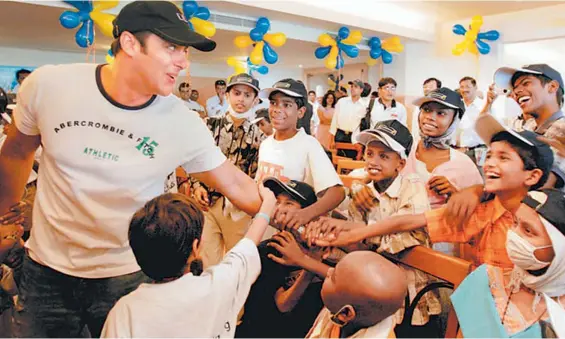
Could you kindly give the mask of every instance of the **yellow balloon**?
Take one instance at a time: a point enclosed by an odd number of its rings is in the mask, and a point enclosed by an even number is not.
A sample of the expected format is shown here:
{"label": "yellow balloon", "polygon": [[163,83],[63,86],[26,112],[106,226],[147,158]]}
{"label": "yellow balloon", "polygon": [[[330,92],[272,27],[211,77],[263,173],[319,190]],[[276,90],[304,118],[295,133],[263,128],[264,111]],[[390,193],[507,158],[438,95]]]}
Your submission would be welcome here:
{"label": "yellow balloon", "polygon": [[251,63],[255,65],[260,65],[263,59],[263,50],[264,42],[262,41],[258,42],[251,53],[249,57]]}
{"label": "yellow balloon", "polygon": [[234,67],[236,66],[239,61],[238,61],[236,57],[228,57],[227,62],[228,65]]}
{"label": "yellow balloon", "polygon": [[114,20],[115,16],[110,14],[99,12],[91,12],[90,15],[91,18],[94,22],[100,29],[101,32],[105,35],[111,37],[113,37],[113,26],[112,21]]}
{"label": "yellow balloon", "polygon": [[111,0],[105,1],[96,0],[94,1],[93,2],[93,12],[101,11],[109,9],[117,6],[119,2],[120,1],[115,0]]}
{"label": "yellow balloon", "polygon": [[377,64],[377,60],[372,58],[368,58],[367,62],[366,62],[368,66],[373,66]]}
{"label": "yellow balloon", "polygon": [[330,36],[329,34],[325,33],[320,35],[318,40],[321,46],[325,47],[329,46],[333,46],[336,44],[335,39]]}
{"label": "yellow balloon", "polygon": [[353,30],[355,31],[351,31],[349,37],[341,41],[342,43],[350,45],[355,45],[360,43],[363,37],[361,32],[357,30]]}
{"label": "yellow balloon", "polygon": [[113,63],[114,59],[114,57],[113,57],[108,54],[107,54],[105,58],[106,62],[106,63],[111,64]]}
{"label": "yellow balloon", "polygon": [[471,23],[471,29],[476,31],[478,32],[483,24],[483,17],[479,15],[477,15],[473,17]]}
{"label": "yellow balloon", "polygon": [[214,36],[216,32],[216,28],[214,24],[211,22],[195,17],[194,17],[190,19],[190,20],[196,32],[204,36],[209,38]]}
{"label": "yellow balloon", "polygon": [[480,54],[479,53],[478,49],[476,45],[476,44],[473,43],[468,45],[468,50],[471,54],[476,55]]}
{"label": "yellow balloon", "polygon": [[337,64],[337,60],[336,58],[332,58],[328,57],[325,61],[325,66],[329,69],[335,69],[335,68]]}
{"label": "yellow balloon", "polygon": [[246,72],[246,67],[241,64],[239,64],[233,69],[235,70],[235,74],[247,73]]}
{"label": "yellow balloon", "polygon": [[452,51],[452,54],[458,56],[463,54],[467,47],[467,44],[465,40],[464,42],[463,42],[456,44]]}
{"label": "yellow balloon", "polygon": [[283,33],[276,33],[272,34],[266,33],[268,34],[265,34],[263,39],[268,43],[273,46],[275,47],[279,47],[283,46],[286,42],[286,35]]}
{"label": "yellow balloon", "polygon": [[234,39],[234,43],[236,47],[241,48],[245,48],[250,46],[254,43],[252,39],[247,35],[243,36],[239,36]]}

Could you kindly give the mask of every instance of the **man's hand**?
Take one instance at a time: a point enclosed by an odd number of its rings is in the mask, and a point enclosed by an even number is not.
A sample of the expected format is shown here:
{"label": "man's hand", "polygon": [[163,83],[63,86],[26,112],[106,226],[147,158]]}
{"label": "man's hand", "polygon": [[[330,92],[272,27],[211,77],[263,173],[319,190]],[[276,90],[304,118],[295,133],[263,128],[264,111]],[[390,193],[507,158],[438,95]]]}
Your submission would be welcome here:
{"label": "man's hand", "polygon": [[378,201],[370,188],[366,185],[362,185],[360,189],[354,192],[352,197],[352,201],[351,203],[353,208],[358,211],[364,213],[370,212],[376,205]]}
{"label": "man's hand", "polygon": [[358,223],[350,221],[325,217],[320,217],[319,219],[308,224],[305,231],[304,238],[309,246],[316,244],[316,239],[335,239],[341,232],[351,230],[351,229],[362,228],[366,226],[364,223]]}
{"label": "man's hand", "polygon": [[558,156],[563,157],[565,158],[565,136],[560,137],[548,138],[539,135],[538,139],[543,142],[554,148]]}
{"label": "man's hand", "polygon": [[283,206],[278,206],[275,212],[275,225],[279,225],[282,229],[291,230],[297,230],[301,226],[303,226],[310,222],[314,217],[309,213],[307,209],[297,209],[293,207]]}
{"label": "man's hand", "polygon": [[7,214],[0,216],[0,222],[2,225],[15,224],[22,224],[25,220],[24,214],[24,210],[27,205],[24,201],[21,201],[15,205],[11,206]]}
{"label": "man's hand", "polygon": [[[23,263],[23,260],[25,252],[24,241],[20,238],[18,242],[12,249],[4,261],[5,264],[11,268],[15,270],[16,270],[20,269]],[[22,230],[23,232],[23,227]]]}
{"label": "man's hand", "polygon": [[351,245],[357,244],[366,238],[365,233],[365,228],[353,228],[351,229],[343,230],[337,234],[329,234],[323,237],[315,239],[313,242],[314,246],[325,247],[329,246],[334,247],[343,247]]}
{"label": "man's hand", "polygon": [[269,258],[279,264],[287,266],[298,266],[302,267],[302,263],[306,255],[302,250],[296,241],[292,234],[286,231],[283,231],[276,234],[272,237],[272,241],[268,242],[268,246],[272,247],[281,253],[282,257],[278,257],[272,254],[268,254]]}
{"label": "man's hand", "polygon": [[200,187],[195,188],[193,193],[194,199],[199,206],[202,210],[207,211],[209,206],[209,204],[208,191],[202,186],[198,186]]}
{"label": "man's hand", "polygon": [[468,187],[452,195],[448,201],[446,208],[446,218],[448,223],[457,225],[461,225],[468,220],[480,203],[480,199],[483,191],[483,185],[478,185],[474,186]]}
{"label": "man's hand", "polygon": [[439,195],[443,195],[447,194],[450,195],[455,193],[458,192],[458,191],[445,176],[434,176],[427,182],[429,190],[433,191]]}

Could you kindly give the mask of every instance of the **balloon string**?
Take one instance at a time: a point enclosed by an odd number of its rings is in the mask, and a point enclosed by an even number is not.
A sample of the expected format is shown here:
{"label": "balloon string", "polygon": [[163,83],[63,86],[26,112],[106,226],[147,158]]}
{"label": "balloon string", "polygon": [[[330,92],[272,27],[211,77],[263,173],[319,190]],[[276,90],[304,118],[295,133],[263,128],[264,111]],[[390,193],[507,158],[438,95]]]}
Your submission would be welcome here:
{"label": "balloon string", "polygon": [[[87,63],[91,62],[94,63],[96,62],[95,57],[95,37],[96,33],[94,28],[92,29],[93,31],[92,41],[91,42],[88,38],[88,33],[92,24],[92,20],[88,20],[86,21],[87,29],[87,46],[86,61]],[[89,60],[91,59],[92,61]]]}

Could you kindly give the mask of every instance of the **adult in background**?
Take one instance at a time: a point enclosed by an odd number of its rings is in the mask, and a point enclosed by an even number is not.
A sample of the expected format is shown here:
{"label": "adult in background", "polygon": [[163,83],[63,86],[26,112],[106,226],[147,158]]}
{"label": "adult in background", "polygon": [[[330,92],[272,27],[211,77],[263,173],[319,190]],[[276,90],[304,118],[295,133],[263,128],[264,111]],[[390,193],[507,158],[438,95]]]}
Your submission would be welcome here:
{"label": "adult in background", "polygon": [[330,139],[332,136],[329,131],[332,120],[335,110],[337,100],[335,95],[333,91],[328,91],[324,96],[322,100],[322,104],[318,107],[317,114],[319,118],[320,122],[317,130],[316,137],[325,150],[329,150],[330,146]]}
{"label": "adult in background", "polygon": [[215,82],[215,87],[216,95],[209,98],[206,102],[206,110],[209,117],[213,117],[222,115],[228,110],[229,104],[226,98],[226,84],[225,80],[220,79]]}
{"label": "adult in background", "polygon": [[[329,132],[331,134],[330,141],[330,148],[334,148],[336,142],[345,143],[352,143],[352,134],[358,127],[362,118],[366,115],[366,107],[365,100],[360,99],[365,85],[363,81],[357,79],[352,82],[351,89],[351,97],[345,97],[337,102],[335,109],[335,113],[332,119]],[[342,156],[352,157],[357,153],[354,151],[345,151]]]}
{"label": "adult in background", "polygon": [[[215,49],[216,43],[191,30],[179,9],[173,3],[158,1],[135,1],[124,6],[114,21],[112,50],[115,57],[113,65],[73,64],[44,66],[34,71],[24,83],[18,94],[18,104],[14,113],[17,132],[9,134],[0,155],[0,215],[21,198],[32,164],[34,153],[41,141],[43,149],[31,236],[26,245],[28,251],[23,264],[18,307],[14,320],[16,337],[78,337],[85,324],[93,337],[99,337],[106,316],[117,300],[149,279],[141,272],[128,243],[127,233],[130,216],[149,200],[163,193],[163,179],[181,164],[188,173],[221,192],[240,208],[252,214],[258,211],[261,202],[257,187],[251,179],[229,162],[215,145],[210,133],[200,118],[191,113],[181,100],[171,94],[180,71],[188,66],[188,46],[206,52]],[[61,101],[61,93],[69,97]]]}
{"label": "adult in background", "polygon": [[[414,106],[412,116],[410,127],[411,133],[414,139],[414,142],[417,143],[419,139],[420,135],[419,128],[418,129],[419,124],[418,119],[419,115],[418,113],[421,108]],[[423,96],[427,96],[431,91],[436,90],[442,87],[442,83],[439,79],[435,78],[427,78],[423,83]]]}
{"label": "adult in background", "polygon": [[465,114],[462,119],[459,126],[459,130],[456,137],[455,147],[459,150],[465,153],[480,167],[484,161],[483,156],[487,148],[478,135],[475,130],[475,123],[481,111],[485,105],[485,101],[478,97],[476,80],[471,77],[463,77],[459,83],[459,91],[465,103]]}

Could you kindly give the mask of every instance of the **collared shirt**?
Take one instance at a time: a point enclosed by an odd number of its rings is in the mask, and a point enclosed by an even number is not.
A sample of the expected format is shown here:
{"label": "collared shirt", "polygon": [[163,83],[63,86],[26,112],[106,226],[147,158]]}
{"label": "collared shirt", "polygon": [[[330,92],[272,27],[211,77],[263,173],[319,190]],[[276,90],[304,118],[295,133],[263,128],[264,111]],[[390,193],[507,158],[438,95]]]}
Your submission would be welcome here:
{"label": "collared shirt", "polygon": [[477,267],[485,263],[506,269],[511,269],[514,265],[509,258],[506,249],[507,230],[514,224],[514,218],[511,212],[507,211],[502,205],[498,197],[496,195],[494,199],[484,202],[479,205],[466,223],[460,227],[447,221],[445,207],[429,211],[425,213],[427,224],[427,230],[432,242],[440,242],[465,243],[470,244],[471,260]]}
{"label": "collared shirt", "polygon": [[485,143],[482,140],[478,135],[475,130],[475,123],[481,111],[484,107],[485,101],[481,99],[477,96],[474,100],[469,106],[465,105],[466,109],[464,114],[459,125],[460,137],[458,146],[463,147],[474,147]]}
{"label": "collared shirt", "polygon": [[[323,308],[318,316],[309,332],[306,336],[306,338],[341,338],[341,327],[331,321],[331,313],[328,308]],[[370,327],[360,329],[352,335],[346,338],[395,338],[393,317],[391,316]]]}
{"label": "collared shirt", "polygon": [[[372,182],[367,185],[378,201],[368,214],[354,209],[352,204],[349,205],[349,214],[354,221],[362,221],[368,224],[387,219],[393,216],[420,214],[430,209],[427,191],[424,184],[416,174],[402,176],[400,174],[383,193],[378,193]],[[366,241],[376,247],[376,252],[386,252],[392,254],[397,254],[408,248],[419,245],[431,248],[430,240],[424,228],[412,231],[395,233],[371,238]],[[414,311],[412,325],[422,325],[427,323],[431,315],[441,314],[441,307],[439,301],[433,293],[425,293]],[[410,299],[413,300],[417,293],[429,284],[431,278],[421,271],[400,265],[406,274]],[[397,325],[402,322],[404,314],[403,306],[394,316]],[[360,184],[354,184],[352,190],[361,187]]]}
{"label": "collared shirt", "polygon": [[188,107],[192,110],[199,112],[204,111],[204,109],[202,105],[201,105],[197,102],[190,99],[184,101],[187,106]]}
{"label": "collared shirt", "polygon": [[[374,100],[374,104],[370,114],[371,121],[370,126],[371,128],[381,121],[390,120],[396,119],[406,126],[407,120],[407,114],[405,106],[395,100],[393,100],[390,108],[388,108],[382,103],[381,99]],[[360,122],[352,134],[352,143],[357,143],[356,137],[360,132]]]}
{"label": "collared shirt", "polygon": [[[216,144],[224,155],[236,166],[249,176],[254,178],[257,170],[258,154],[259,148],[261,141],[261,133],[259,127],[246,119],[239,127],[235,127],[231,114],[226,114],[225,116],[206,119],[206,123],[211,132]],[[221,196],[221,194],[209,188],[208,190],[211,194],[211,198],[210,205],[212,206]],[[196,188],[200,183],[195,179],[191,177],[192,188]]]}
{"label": "collared shirt", "polygon": [[218,95],[214,95],[213,97],[209,98],[206,102],[206,110],[208,114],[209,117],[213,117],[222,116],[228,111],[229,105],[227,98],[224,98],[223,103],[224,104],[220,104],[220,99]]}
{"label": "collared shirt", "polygon": [[330,134],[335,135],[338,128],[346,132],[353,132],[359,125],[361,120],[366,114],[366,102],[360,99],[355,102],[352,101],[351,97],[345,97],[338,101],[335,107],[335,112],[330,127]]}

